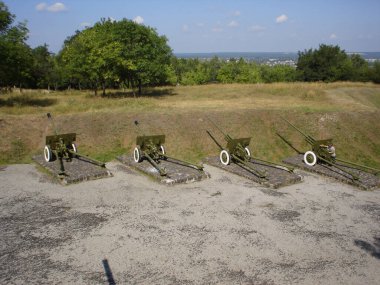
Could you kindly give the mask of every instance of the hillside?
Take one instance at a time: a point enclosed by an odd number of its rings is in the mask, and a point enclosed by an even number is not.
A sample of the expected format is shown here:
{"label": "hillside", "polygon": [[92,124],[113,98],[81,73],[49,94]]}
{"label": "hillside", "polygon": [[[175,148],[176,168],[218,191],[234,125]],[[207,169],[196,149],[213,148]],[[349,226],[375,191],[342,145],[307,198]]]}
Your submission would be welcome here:
{"label": "hillside", "polygon": [[109,91],[107,97],[94,97],[90,91],[58,92],[50,92],[24,91],[23,94],[0,95],[0,164],[30,162],[31,155],[42,152],[45,135],[53,133],[46,117],[46,112],[52,112],[60,132],[76,132],[80,151],[106,161],[112,160],[116,155],[126,152],[131,152],[138,131],[133,124],[134,120],[139,120],[144,133],[164,133],[167,137],[166,149],[170,155],[196,162],[208,155],[218,153],[218,149],[205,132],[207,128],[222,139],[215,128],[207,121],[206,116],[211,118],[233,137],[252,136],[251,149],[255,156],[277,161],[294,153],[276,134],[277,130],[302,149],[307,147],[301,136],[279,118],[283,116],[303,130],[316,138],[333,137],[339,157],[373,166],[380,167],[380,86],[372,84],[350,83],[288,83],[247,85],[243,84],[164,87],[145,90],[143,97],[133,98],[132,92]]}

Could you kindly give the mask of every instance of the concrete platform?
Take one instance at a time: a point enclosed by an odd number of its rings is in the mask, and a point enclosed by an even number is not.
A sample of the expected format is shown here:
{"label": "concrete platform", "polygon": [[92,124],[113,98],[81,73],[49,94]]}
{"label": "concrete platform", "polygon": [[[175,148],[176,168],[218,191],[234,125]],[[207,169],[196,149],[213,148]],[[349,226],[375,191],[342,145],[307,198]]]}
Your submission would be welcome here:
{"label": "concrete platform", "polygon": [[160,161],[160,165],[167,170],[167,176],[161,176],[156,168],[152,166],[150,162],[144,159],[142,162],[138,163],[134,162],[133,157],[126,155],[117,157],[117,160],[130,167],[137,170],[142,172],[152,177],[161,183],[169,185],[180,183],[189,183],[202,180],[211,177],[207,172],[198,170],[184,165],[179,164],[169,159]]}
{"label": "concrete platform", "polygon": [[98,179],[100,178],[113,176],[111,172],[107,169],[94,164],[87,160],[83,158],[73,158],[71,162],[63,160],[66,176],[59,176],[60,170],[60,164],[58,160],[50,162],[46,162],[43,155],[37,155],[32,158],[35,162],[44,168],[49,172],[63,185],[81,182],[84,181]]}
{"label": "concrete platform", "polygon": [[261,172],[266,173],[267,177],[263,179],[259,177],[252,172],[248,169],[244,168],[238,164],[232,163],[226,166],[221,163],[218,157],[208,157],[203,161],[206,163],[213,166],[218,167],[227,171],[249,179],[264,186],[275,189],[300,182],[303,178],[295,173],[293,173],[283,170],[262,162],[256,161],[252,159],[251,165],[256,169]]}
{"label": "concrete platform", "polygon": [[372,190],[380,187],[380,177],[373,174],[356,169],[342,164],[338,164],[341,168],[346,169],[359,177],[359,180],[353,180],[350,175],[344,172],[333,166],[329,166],[322,164],[317,164],[314,166],[310,166],[306,165],[303,161],[303,154],[290,157],[283,160],[283,162],[301,169],[322,175],[326,176],[331,177],[337,180],[360,188],[364,190]]}

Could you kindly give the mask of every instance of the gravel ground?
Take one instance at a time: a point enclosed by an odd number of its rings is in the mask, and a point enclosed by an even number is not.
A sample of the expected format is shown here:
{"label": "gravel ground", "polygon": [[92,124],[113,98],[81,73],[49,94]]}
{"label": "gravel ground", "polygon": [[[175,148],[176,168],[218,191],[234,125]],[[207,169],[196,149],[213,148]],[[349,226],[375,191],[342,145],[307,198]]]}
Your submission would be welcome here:
{"label": "gravel ground", "polygon": [[154,182],[145,176],[126,170],[120,163],[112,162],[107,165],[114,177],[65,186],[54,184],[49,176],[41,173],[32,165],[14,165],[0,168],[0,284],[283,284],[380,284],[380,190],[366,192],[318,175],[301,172],[304,182],[276,190],[268,189],[246,179],[207,165],[205,170],[210,173],[211,179],[184,185],[167,186]]}

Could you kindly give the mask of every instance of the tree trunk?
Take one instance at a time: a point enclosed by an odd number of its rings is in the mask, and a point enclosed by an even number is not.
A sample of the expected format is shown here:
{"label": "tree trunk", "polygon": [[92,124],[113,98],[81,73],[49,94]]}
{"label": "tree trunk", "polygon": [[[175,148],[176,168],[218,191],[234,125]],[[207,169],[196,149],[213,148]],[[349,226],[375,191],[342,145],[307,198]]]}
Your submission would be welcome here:
{"label": "tree trunk", "polygon": [[106,94],[106,86],[104,82],[103,81],[102,86],[103,91],[102,96],[105,96]]}
{"label": "tree trunk", "polygon": [[138,79],[138,93],[140,97],[142,93],[142,84],[141,79]]}

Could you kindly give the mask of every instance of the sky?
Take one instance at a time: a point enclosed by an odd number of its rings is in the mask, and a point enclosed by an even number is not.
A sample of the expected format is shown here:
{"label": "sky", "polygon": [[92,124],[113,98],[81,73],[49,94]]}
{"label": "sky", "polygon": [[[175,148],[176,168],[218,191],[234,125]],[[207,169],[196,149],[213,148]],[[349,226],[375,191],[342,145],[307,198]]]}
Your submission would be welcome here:
{"label": "sky", "polygon": [[363,52],[380,51],[380,0],[218,0],[81,0],[2,0],[16,17],[17,22],[26,20],[30,32],[28,42],[33,47],[47,43],[51,51],[56,53],[61,49],[65,39],[76,31],[92,25],[104,17],[119,20],[125,18],[155,28],[159,35],[164,35],[169,39],[168,43],[175,53],[200,52],[295,52],[317,47],[321,44],[338,45],[347,52]]}

